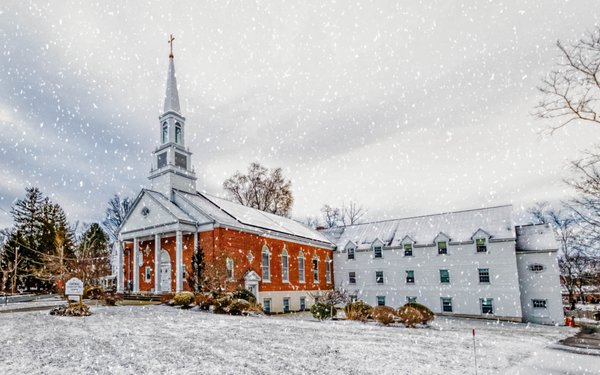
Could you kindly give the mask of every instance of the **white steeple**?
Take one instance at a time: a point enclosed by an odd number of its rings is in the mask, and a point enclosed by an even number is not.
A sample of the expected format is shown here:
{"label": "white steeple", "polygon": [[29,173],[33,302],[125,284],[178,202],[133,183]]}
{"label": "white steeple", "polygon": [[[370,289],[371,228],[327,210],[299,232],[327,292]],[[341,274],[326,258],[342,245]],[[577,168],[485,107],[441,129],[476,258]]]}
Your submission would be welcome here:
{"label": "white steeple", "polygon": [[164,105],[164,113],[171,111],[175,112],[180,113],[180,108],[176,77],[174,63],[172,53],[169,57],[168,78],[167,77],[166,93]]}
{"label": "white steeple", "polygon": [[171,34],[169,41],[171,45],[171,51],[169,55],[169,62],[164,109],[164,113],[159,117],[160,127],[160,144],[153,153],[152,166],[150,173],[151,189],[162,193],[170,197],[173,188],[196,194],[196,177],[192,167],[191,160],[192,153],[185,146],[185,118],[181,115],[172,48],[172,43],[174,39]]}

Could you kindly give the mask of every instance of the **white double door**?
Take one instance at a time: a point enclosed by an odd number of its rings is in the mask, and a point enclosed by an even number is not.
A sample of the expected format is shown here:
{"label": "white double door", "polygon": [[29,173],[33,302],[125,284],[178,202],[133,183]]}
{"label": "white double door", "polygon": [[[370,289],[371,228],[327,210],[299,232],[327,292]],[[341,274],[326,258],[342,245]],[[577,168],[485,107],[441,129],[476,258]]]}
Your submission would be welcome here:
{"label": "white double door", "polygon": [[172,278],[172,273],[170,257],[167,252],[163,250],[161,254],[161,265],[160,282],[161,292],[171,292]]}

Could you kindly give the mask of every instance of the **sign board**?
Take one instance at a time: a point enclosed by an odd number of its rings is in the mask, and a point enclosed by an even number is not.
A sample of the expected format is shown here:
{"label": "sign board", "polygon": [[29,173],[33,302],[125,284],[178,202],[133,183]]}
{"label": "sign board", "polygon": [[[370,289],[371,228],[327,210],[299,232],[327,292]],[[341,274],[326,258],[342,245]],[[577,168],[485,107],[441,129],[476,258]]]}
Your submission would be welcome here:
{"label": "sign board", "polygon": [[65,287],[65,294],[71,296],[82,296],[84,292],[84,288],[83,283],[80,279],[76,278],[71,278],[66,282]]}

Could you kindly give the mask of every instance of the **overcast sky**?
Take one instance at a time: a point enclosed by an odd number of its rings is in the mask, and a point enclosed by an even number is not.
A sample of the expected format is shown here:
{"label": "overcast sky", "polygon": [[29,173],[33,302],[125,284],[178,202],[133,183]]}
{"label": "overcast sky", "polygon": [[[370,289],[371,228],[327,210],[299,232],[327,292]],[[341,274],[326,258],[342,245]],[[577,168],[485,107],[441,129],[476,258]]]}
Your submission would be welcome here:
{"label": "overcast sky", "polygon": [[[569,175],[568,162],[598,141],[600,129],[591,125],[574,125],[547,136],[540,132],[552,124],[535,119],[531,114],[539,98],[536,87],[557,62],[556,40],[576,40],[599,24],[597,1],[466,1],[344,2],[202,2],[192,1],[130,2],[118,0],[95,3],[58,1],[42,5],[20,1],[3,1],[0,5],[0,32],[2,36],[2,58],[0,62],[0,208],[9,210],[15,199],[23,197],[27,186],[36,186],[67,210],[70,222],[100,220],[112,194],[134,197],[147,182],[152,152],[160,140],[158,119],[164,97],[168,60],[168,34],[175,34],[174,54],[183,114],[186,118],[186,141],[193,154],[199,190],[222,196],[222,180],[256,160],[268,167],[282,167],[293,185],[294,198],[293,217],[316,216],[324,203],[337,205],[354,199],[368,209],[369,220],[513,203],[518,211],[538,200],[558,201],[572,194],[561,180]],[[0,227],[11,225],[10,217],[0,209]]]}

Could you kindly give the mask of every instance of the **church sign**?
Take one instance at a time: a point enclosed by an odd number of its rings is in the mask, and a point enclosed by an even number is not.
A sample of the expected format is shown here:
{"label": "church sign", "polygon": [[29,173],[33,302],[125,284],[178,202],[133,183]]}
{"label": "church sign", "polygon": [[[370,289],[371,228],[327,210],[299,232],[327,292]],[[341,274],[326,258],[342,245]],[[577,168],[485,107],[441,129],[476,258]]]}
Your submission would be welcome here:
{"label": "church sign", "polygon": [[65,287],[65,294],[69,296],[69,299],[74,300],[79,300],[81,303],[81,296],[83,295],[84,291],[84,285],[82,281],[80,279],[76,278],[71,278],[66,282]]}

